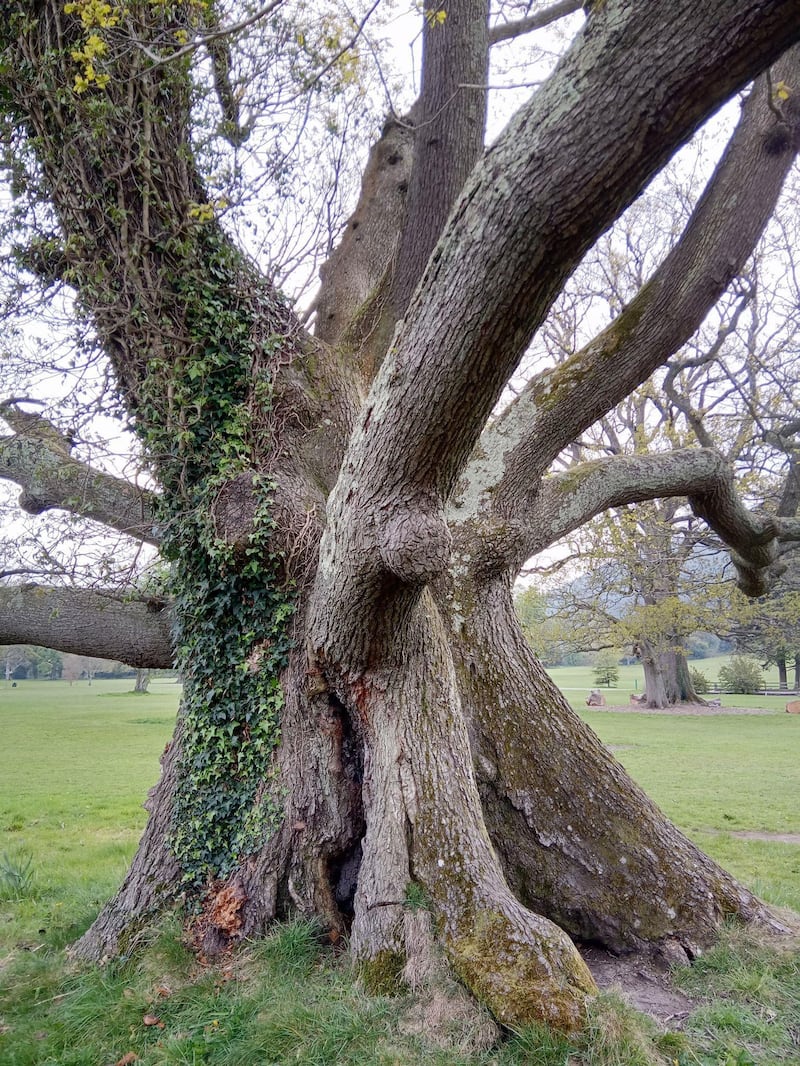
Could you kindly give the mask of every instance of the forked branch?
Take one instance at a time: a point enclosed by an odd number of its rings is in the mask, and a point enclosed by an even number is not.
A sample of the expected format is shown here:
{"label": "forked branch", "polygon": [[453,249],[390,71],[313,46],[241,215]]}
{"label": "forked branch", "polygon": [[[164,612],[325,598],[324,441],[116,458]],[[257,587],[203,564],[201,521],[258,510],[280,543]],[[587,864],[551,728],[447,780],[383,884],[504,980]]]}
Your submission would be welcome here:
{"label": "forked branch", "polygon": [[154,495],[124,480],[95,469],[70,454],[71,441],[46,418],[5,404],[0,407],[0,415],[15,432],[11,436],[0,437],[0,478],[16,483],[23,490],[18,503],[29,514],[39,514],[52,509],[61,509],[99,522],[143,542],[157,545],[159,538],[153,514]]}

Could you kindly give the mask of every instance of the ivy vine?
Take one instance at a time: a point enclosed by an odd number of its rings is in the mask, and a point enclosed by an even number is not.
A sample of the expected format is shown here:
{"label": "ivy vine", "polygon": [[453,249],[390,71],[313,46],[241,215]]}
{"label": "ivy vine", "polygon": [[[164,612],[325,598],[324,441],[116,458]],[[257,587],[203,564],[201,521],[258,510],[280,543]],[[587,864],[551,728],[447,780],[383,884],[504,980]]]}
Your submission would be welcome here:
{"label": "ivy vine", "polygon": [[[282,801],[277,782],[269,776],[270,756],[278,744],[283,696],[279,678],[290,651],[289,625],[294,609],[293,597],[282,577],[282,558],[273,546],[275,525],[271,510],[273,483],[267,474],[251,474],[272,399],[270,371],[263,369],[281,338],[258,336],[263,327],[257,309],[241,298],[245,287],[240,259],[214,222],[199,219],[183,239],[180,262],[202,264],[175,277],[174,287],[190,342],[191,358],[152,357],[142,391],[147,400],[138,421],[147,451],[153,455],[164,487],[162,555],[170,559],[177,661],[184,685],[182,708],[183,739],[170,845],[180,863],[187,886],[199,887],[211,879],[224,878],[279,825]],[[245,472],[258,502],[246,546],[234,548],[217,534],[213,516],[215,499],[224,486]]]}
{"label": "ivy vine", "polygon": [[[293,594],[286,584],[272,510],[270,411],[273,398],[272,366],[283,344],[288,318],[285,308],[224,234],[217,217],[223,201],[206,202],[185,123],[193,90],[188,58],[153,66],[147,49],[131,45],[132,29],[150,46],[165,47],[214,15],[211,0],[70,0],[47,7],[39,20],[21,11],[0,24],[0,109],[41,164],[40,180],[61,190],[54,199],[60,229],[41,251],[60,279],[74,286],[116,368],[121,394],[162,492],[159,517],[163,555],[170,563],[170,591],[174,600],[176,660],[183,678],[182,745],[170,842],[189,888],[226,875],[279,824],[282,796],[269,768],[279,739],[283,697],[279,677],[288,660]],[[246,477],[256,509],[247,536],[232,545],[215,525],[214,505],[227,486]],[[35,125],[25,116],[42,111],[58,118]],[[31,103],[13,114],[9,109],[27,96]]]}

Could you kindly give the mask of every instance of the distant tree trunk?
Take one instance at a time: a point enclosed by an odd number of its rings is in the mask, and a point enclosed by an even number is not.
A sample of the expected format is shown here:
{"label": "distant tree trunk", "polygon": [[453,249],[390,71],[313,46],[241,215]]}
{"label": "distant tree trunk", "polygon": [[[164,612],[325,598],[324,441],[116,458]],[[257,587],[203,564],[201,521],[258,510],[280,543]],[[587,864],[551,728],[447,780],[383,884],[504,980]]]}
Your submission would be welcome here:
{"label": "distant tree trunk", "polygon": [[653,709],[662,709],[668,706],[670,702],[668,694],[660,655],[655,647],[647,639],[640,639],[639,644],[639,654],[643,666],[646,700],[646,705]]}
{"label": "distant tree trunk", "polygon": [[779,681],[779,687],[780,691],[788,691],[787,655],[782,651],[776,655],[776,663],[778,671]]}
{"label": "distant tree trunk", "polygon": [[146,693],[151,679],[151,674],[149,670],[141,668],[138,668],[136,674],[134,692],[141,693]]}
{"label": "distant tree trunk", "polygon": [[673,637],[671,641],[671,647],[659,655],[661,669],[664,679],[667,698],[670,704],[682,702],[705,704],[704,700],[698,695],[692,682],[689,666],[684,652],[679,646],[679,637]]}
{"label": "distant tree trunk", "polygon": [[800,692],[800,653],[795,653],[794,660],[794,688],[795,692]]}

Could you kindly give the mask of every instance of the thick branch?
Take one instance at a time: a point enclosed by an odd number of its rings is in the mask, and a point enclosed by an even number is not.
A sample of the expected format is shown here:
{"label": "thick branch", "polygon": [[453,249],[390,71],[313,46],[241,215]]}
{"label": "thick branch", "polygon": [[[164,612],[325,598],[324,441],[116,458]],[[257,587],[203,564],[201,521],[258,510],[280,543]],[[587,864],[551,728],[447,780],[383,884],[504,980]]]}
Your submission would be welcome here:
{"label": "thick branch", "polygon": [[455,201],[483,149],[486,112],[486,93],[482,87],[488,78],[488,0],[454,0],[447,4],[445,21],[438,22],[434,14],[425,16],[423,31],[423,62],[421,94],[414,108],[415,140],[413,162],[407,200],[407,218],[401,234],[392,292],[392,308],[397,318],[403,315]]}
{"label": "thick branch", "polygon": [[173,664],[170,630],[170,613],[164,601],[141,599],[126,601],[89,590],[22,585],[0,589],[0,644],[32,644],[62,651],[121,661],[134,667],[170,668]]}
{"label": "thick branch", "polygon": [[528,17],[510,22],[496,25],[489,30],[489,46],[514,39],[523,35],[545,27],[581,9],[585,0],[560,0],[551,6]]}
{"label": "thick branch", "polygon": [[[505,514],[513,514],[516,501],[535,490],[536,480],[564,447],[632,391],[689,338],[750,255],[774,207],[799,143],[800,110],[798,93],[783,108],[794,124],[787,136],[776,145],[776,118],[767,104],[766,79],[752,92],[728,147],[679,241],[648,283],[620,315],[601,335],[563,364],[536,377],[505,414],[484,433],[480,447],[467,472],[461,510],[469,513],[492,495],[492,505]],[[775,67],[775,76],[795,85],[800,65],[800,50],[794,49]]]}
{"label": "thick branch", "polygon": [[[51,509],[61,509],[99,522],[147,543],[157,544],[159,539],[153,519],[153,495],[124,480],[96,470],[71,456],[66,448],[60,446],[56,438],[19,432],[11,436],[0,438],[0,479],[12,481],[23,489],[19,502],[22,509],[31,514],[38,514]],[[50,424],[37,417],[38,424]]]}
{"label": "thick branch", "polygon": [[530,512],[523,551],[526,558],[542,550],[562,537],[579,528],[596,515],[609,508],[664,497],[708,493],[721,481],[728,482],[729,475],[723,457],[712,448],[699,449],[683,449],[660,455],[617,456],[581,464],[565,473],[545,480]]}
{"label": "thick branch", "polygon": [[777,510],[778,517],[791,518],[795,516],[800,505],[800,460],[796,452],[791,452],[789,459],[789,466],[785,477]]}
{"label": "thick branch", "polygon": [[[413,298],[401,330],[373,385],[329,505],[330,522],[322,553],[319,600],[327,605],[317,633],[318,643],[351,664],[369,652],[369,636],[348,620],[353,597],[365,607],[364,617],[381,618],[374,638],[392,616],[384,607],[394,582],[412,592],[445,567],[451,550],[442,510],[505,384],[564,281],[589,246],[640,191],[649,178],[717,105],[800,37],[800,9],[793,1],[725,0],[710,10],[689,0],[663,5],[606,0],[543,89],[523,108],[473,171]],[[615,362],[613,374],[620,378],[623,367]],[[563,418],[569,405],[558,405]]]}
{"label": "thick branch", "polygon": [[338,246],[320,272],[322,282],[316,304],[315,334],[329,343],[342,342],[361,365],[366,380],[371,381],[451,209],[483,147],[486,106],[485,84],[488,69],[487,0],[459,0],[447,8],[445,21],[437,20],[432,10],[423,22],[423,61],[421,94],[405,120],[390,119],[372,150],[363,177],[358,205]]}
{"label": "thick branch", "polygon": [[382,301],[374,309],[368,305],[376,299],[380,285],[395,258],[397,246],[405,215],[405,204],[413,157],[413,130],[408,123],[390,118],[385,125],[380,138],[372,147],[362,179],[359,200],[338,245],[320,270],[321,284],[315,304],[315,335],[329,344],[339,343],[347,331],[345,342],[352,349],[359,349],[378,325],[382,308]]}
{"label": "thick branch", "polygon": [[735,489],[732,472],[728,467],[710,491],[689,495],[689,502],[695,514],[706,522],[720,537],[730,549],[730,555],[738,574],[737,584],[746,595],[754,597],[764,595],[783,568],[777,565],[779,527],[773,518],[756,516],[744,506]]}

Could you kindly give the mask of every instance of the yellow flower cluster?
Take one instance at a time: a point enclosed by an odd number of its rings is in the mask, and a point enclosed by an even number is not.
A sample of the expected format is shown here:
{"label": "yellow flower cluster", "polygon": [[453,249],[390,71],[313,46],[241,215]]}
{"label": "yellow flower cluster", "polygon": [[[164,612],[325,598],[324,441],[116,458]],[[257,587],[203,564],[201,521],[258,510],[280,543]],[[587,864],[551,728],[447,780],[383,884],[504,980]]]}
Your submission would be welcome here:
{"label": "yellow flower cluster", "polygon": [[[95,66],[95,61],[104,57],[108,48],[107,44],[97,32],[91,32],[81,48],[71,51],[72,58],[81,65],[81,69],[75,76],[73,88],[76,93],[80,94],[91,88],[105,89],[110,80],[110,75],[106,73],[97,73]],[[119,23],[123,10],[119,5],[114,6],[104,0],[72,0],[64,5],[64,12],[79,17],[85,30],[109,29]]]}
{"label": "yellow flower cluster", "polygon": [[120,8],[111,5],[103,0],[75,0],[64,5],[65,14],[75,14],[79,16],[85,28],[89,29],[94,27],[107,28],[117,25],[120,17]]}
{"label": "yellow flower cluster", "polygon": [[190,218],[200,223],[205,223],[210,221],[214,218],[216,213],[225,209],[228,205],[228,201],[224,198],[220,198],[212,202],[202,203],[191,202],[188,207],[188,214]]}
{"label": "yellow flower cluster", "polygon": [[[81,48],[71,51],[72,58],[81,65],[81,70],[75,76],[73,88],[78,95],[92,88],[103,89],[109,84],[110,74],[96,72],[95,61],[106,55],[108,46],[101,36],[94,32],[89,35]],[[103,0],[71,0],[64,5],[64,14],[78,16],[85,30],[106,30],[118,25],[126,10],[125,2],[113,4]],[[149,0],[150,7],[160,9],[166,15],[175,5],[175,0]],[[197,12],[207,9],[210,0],[187,0],[189,8]],[[182,46],[188,43],[189,35],[185,29],[179,29],[174,32],[177,43]]]}
{"label": "yellow flower cluster", "polygon": [[71,55],[74,60],[82,64],[82,72],[76,75],[73,89],[78,93],[83,92],[92,85],[101,89],[106,87],[111,77],[106,73],[96,73],[94,61],[106,54],[108,47],[106,42],[96,34],[91,34],[87,39],[82,49],[72,50]]}

